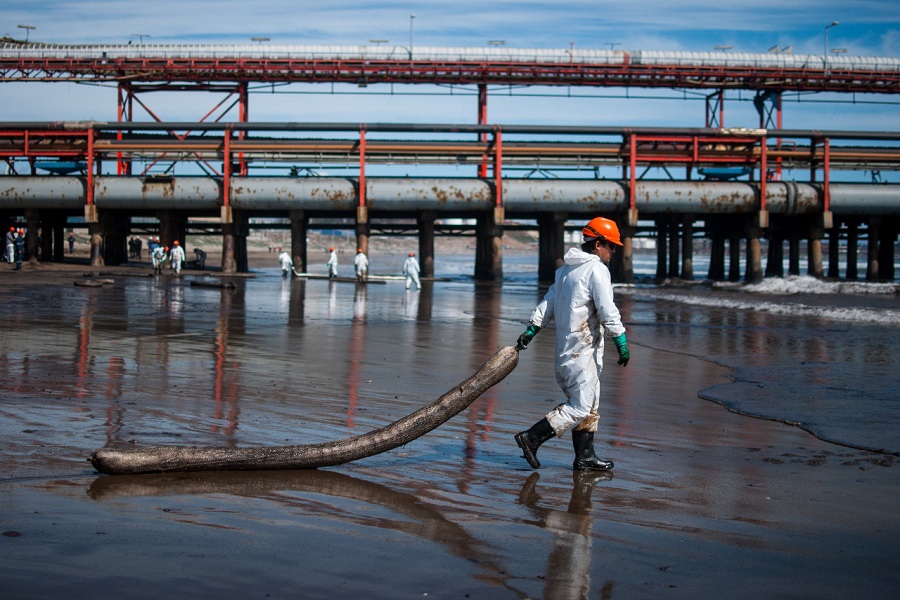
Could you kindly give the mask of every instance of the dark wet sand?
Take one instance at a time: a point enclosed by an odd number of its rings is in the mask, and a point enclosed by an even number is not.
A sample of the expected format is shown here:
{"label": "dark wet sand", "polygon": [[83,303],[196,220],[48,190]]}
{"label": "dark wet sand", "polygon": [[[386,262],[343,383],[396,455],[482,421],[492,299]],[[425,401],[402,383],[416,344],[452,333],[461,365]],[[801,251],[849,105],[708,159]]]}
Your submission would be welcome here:
{"label": "dark wet sand", "polygon": [[632,328],[633,360],[626,370],[607,363],[597,452],[617,462],[613,477],[573,474],[571,439],[553,439],[540,449],[541,471],[530,470],[511,438],[560,401],[551,370],[552,344],[539,336],[512,375],[451,421],[417,441],[383,455],[320,471],[97,476],[85,458],[103,444],[266,445],[310,443],[361,434],[415,410],[467,377],[499,347],[513,342],[536,297],[533,290],[431,283],[413,298],[393,282],[364,293],[325,282],[282,282],[268,275],[241,281],[237,290],[190,288],[191,271],[181,281],[144,279],[138,270],[111,269],[115,283],[94,289],[74,286],[86,266],[13,273],[4,267],[0,275],[2,318],[0,369],[0,587],[3,598],[192,598],[212,596],[278,598],[896,598],[900,524],[895,514],[900,481],[890,457],[829,445],[790,425],[735,415],[697,396],[698,390],[727,381],[728,370],[707,361],[641,345],[641,328]]}

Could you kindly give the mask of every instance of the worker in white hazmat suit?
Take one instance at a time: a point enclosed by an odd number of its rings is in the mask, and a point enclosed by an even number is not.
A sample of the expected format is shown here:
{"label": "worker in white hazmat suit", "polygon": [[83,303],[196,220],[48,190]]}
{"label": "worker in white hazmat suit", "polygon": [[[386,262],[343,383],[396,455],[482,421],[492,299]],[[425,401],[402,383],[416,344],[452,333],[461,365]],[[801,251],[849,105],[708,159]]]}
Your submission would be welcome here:
{"label": "worker in white hazmat suit", "polygon": [[546,441],[571,430],[576,457],[572,468],[581,471],[605,471],[613,468],[613,462],[596,458],[593,442],[598,420],[599,392],[605,331],[612,337],[619,355],[618,365],[627,366],[630,356],[620,314],[614,303],[610,272],[607,266],[616,248],[622,245],[618,228],[612,220],[600,217],[590,221],[582,231],[584,242],[580,248],[571,248],[564,257],[564,265],[557,269],[554,282],[539,305],[534,309],[528,328],[519,336],[517,347],[522,351],[543,326],[552,320],[556,321],[556,349],[555,372],[557,382],[567,399],[529,429],[516,435],[515,439],[532,468],[541,467],[536,455],[538,447]]}
{"label": "worker in white hazmat suit", "polygon": [[280,264],[282,273],[282,277],[286,278],[290,276],[293,265],[292,259],[287,251],[283,251],[278,255],[278,260]]}
{"label": "worker in white hazmat suit", "polygon": [[336,252],[334,247],[329,247],[329,258],[326,264],[328,271],[328,278],[336,278],[338,275],[338,256]]}
{"label": "worker in white hazmat suit", "polygon": [[369,263],[368,258],[361,248],[358,248],[356,257],[355,257],[354,262],[356,273],[358,283],[365,283],[367,280],[367,274]]}
{"label": "worker in white hazmat suit", "polygon": [[411,285],[415,283],[417,291],[421,289],[421,285],[419,276],[420,272],[420,266],[416,258],[414,252],[410,252],[403,266],[402,272],[406,277],[406,281],[405,285],[406,289],[410,289]]}
{"label": "worker in white hazmat suit", "polygon": [[175,240],[169,255],[170,264],[171,268],[176,274],[180,274],[181,269],[186,258],[185,253],[178,240]]}

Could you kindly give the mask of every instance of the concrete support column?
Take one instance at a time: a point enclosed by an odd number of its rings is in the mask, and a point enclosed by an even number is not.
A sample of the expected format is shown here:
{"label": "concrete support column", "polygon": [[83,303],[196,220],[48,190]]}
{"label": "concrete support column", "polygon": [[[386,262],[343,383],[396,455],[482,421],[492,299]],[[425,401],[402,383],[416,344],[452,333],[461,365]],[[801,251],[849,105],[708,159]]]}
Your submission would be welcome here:
{"label": "concrete support column", "polygon": [[291,229],[291,252],[294,269],[298,272],[305,273],[307,268],[307,244],[308,218],[305,211],[296,209],[290,211]]}
{"label": "concrete support column", "polygon": [[106,210],[99,214],[99,221],[102,227],[103,243],[103,258],[105,266],[114,266],[123,264],[128,261],[127,242],[130,231],[130,218],[125,212]]}
{"label": "concrete support column", "polygon": [[867,254],[868,258],[866,281],[877,281],[879,276],[879,267],[878,242],[880,237],[881,217],[873,217],[869,219],[868,227]]}
{"label": "concrete support column", "polygon": [[657,260],[656,279],[661,281],[666,278],[667,253],[668,243],[668,239],[667,235],[668,229],[668,225],[665,218],[656,218],[657,240]]}
{"label": "concrete support column", "polygon": [[624,224],[618,224],[623,245],[621,249],[621,274],[622,282],[627,283],[633,283],[635,278],[634,271],[634,253],[633,244],[635,228],[626,223]]}
{"label": "concrete support column", "polygon": [[707,219],[707,234],[710,239],[710,262],[708,278],[713,281],[721,281],[725,279],[725,239],[719,219]]}
{"label": "concrete support column", "polygon": [[835,222],[829,232],[828,259],[828,277],[832,279],[839,279],[839,251],[840,229],[840,222]]}
{"label": "concrete support column", "polygon": [[25,209],[26,226],[25,245],[25,253],[28,263],[35,264],[39,263],[39,247],[38,238],[40,227],[40,212],[35,209]]}
{"label": "concrete support column", "polygon": [[172,210],[162,210],[158,212],[158,217],[160,224],[160,242],[163,246],[171,248],[175,240],[178,240],[182,246],[187,252],[185,240],[187,229],[187,216],[180,212]]}
{"label": "concrete support column", "polygon": [[101,267],[104,266],[102,225],[98,222],[88,222],[88,231],[90,238],[90,262],[91,266]]}
{"label": "concrete support column", "polygon": [[794,233],[788,238],[789,246],[789,269],[788,273],[792,276],[799,276],[800,274],[799,260],[800,256],[799,245],[799,239],[798,235]]}
{"label": "concrete support column", "polygon": [[234,224],[234,260],[238,272],[245,273],[249,271],[247,243],[247,238],[249,235],[249,218],[246,212],[240,211],[234,211],[233,216]]}
{"label": "concrete support column", "polygon": [[495,207],[493,211],[480,214],[477,219],[476,232],[476,250],[474,279],[484,281],[501,281],[503,276],[502,261],[502,239],[503,207]]}
{"label": "concrete support column", "polygon": [[729,281],[736,282],[740,280],[740,249],[741,239],[738,233],[733,230],[729,238]]}
{"label": "concrete support column", "polygon": [[689,215],[684,215],[682,222],[682,241],[681,245],[682,255],[682,265],[680,278],[684,280],[692,280],[694,276],[692,259],[693,253],[693,217]]}
{"label": "concrete support column", "polygon": [[771,231],[768,248],[767,261],[765,272],[765,277],[783,277],[784,273],[783,265],[784,251],[784,241],[779,231]]}
{"label": "concrete support column", "polygon": [[669,255],[668,278],[679,278],[679,234],[680,236],[678,221],[673,218],[669,218]]}
{"label": "concrete support column", "polygon": [[748,229],[747,241],[746,272],[746,282],[751,283],[757,283],[762,281],[763,275],[761,263],[761,246],[760,242],[761,228],[751,225]]}
{"label": "concrete support column", "polygon": [[822,238],[824,237],[824,230],[821,225],[817,226],[814,225],[810,227],[808,242],[808,275],[820,279],[824,278]]}
{"label": "concrete support column", "polygon": [[419,211],[417,216],[419,235],[418,240],[420,269],[422,277],[426,277],[433,278],[435,270],[434,265],[435,215],[434,211],[429,210]]}
{"label": "concrete support column", "polygon": [[850,281],[854,281],[858,279],[858,269],[857,265],[858,259],[858,223],[856,219],[851,219],[847,224],[847,256],[846,279]]}
{"label": "concrete support column", "polygon": [[544,282],[553,282],[556,269],[562,266],[565,249],[565,224],[568,217],[567,213],[555,212],[553,213],[540,213],[537,220],[539,235],[539,251],[538,280]]}
{"label": "concrete support column", "polygon": [[880,228],[880,233],[878,237],[878,255],[879,267],[878,272],[880,280],[891,281],[894,279],[894,243],[897,236],[897,228],[895,219],[886,218]]}
{"label": "concrete support column", "polygon": [[52,235],[52,260],[55,262],[63,262],[65,249],[65,231],[66,219],[64,215],[56,215],[51,225]]}
{"label": "concrete support column", "polygon": [[355,233],[356,233],[356,248],[362,250],[367,256],[369,253],[369,245],[370,227],[367,207],[363,206],[358,206],[357,209]]}

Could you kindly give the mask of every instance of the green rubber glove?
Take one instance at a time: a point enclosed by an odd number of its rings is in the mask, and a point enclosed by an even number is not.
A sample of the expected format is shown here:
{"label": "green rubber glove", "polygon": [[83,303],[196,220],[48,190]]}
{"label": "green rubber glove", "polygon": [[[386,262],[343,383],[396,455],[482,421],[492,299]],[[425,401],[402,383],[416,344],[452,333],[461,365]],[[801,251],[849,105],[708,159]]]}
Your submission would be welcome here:
{"label": "green rubber glove", "polygon": [[628,348],[625,334],[623,333],[613,339],[619,356],[618,364],[624,367],[628,364],[630,357],[630,353]]}
{"label": "green rubber glove", "polygon": [[539,326],[533,325],[529,325],[526,329],[518,338],[516,348],[520,351],[525,349],[528,344],[541,329]]}

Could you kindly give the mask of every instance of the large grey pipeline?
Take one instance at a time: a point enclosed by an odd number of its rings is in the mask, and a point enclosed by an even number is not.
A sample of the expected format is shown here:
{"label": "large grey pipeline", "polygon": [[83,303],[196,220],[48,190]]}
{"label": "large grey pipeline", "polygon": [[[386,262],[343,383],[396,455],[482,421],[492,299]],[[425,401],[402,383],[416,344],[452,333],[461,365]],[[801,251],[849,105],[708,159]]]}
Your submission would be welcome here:
{"label": "large grey pipeline", "polygon": [[487,390],[504,379],[517,365],[519,352],[514,346],[508,346],[500,349],[472,376],[454,387],[432,403],[384,427],[359,436],[317,444],[250,448],[159,446],[116,448],[111,447],[98,449],[88,459],[98,472],[113,475],[170,472],[247,470],[306,469],[338,465],[383,453],[406,444],[435,429],[466,408]]}

